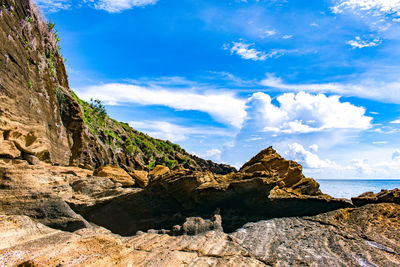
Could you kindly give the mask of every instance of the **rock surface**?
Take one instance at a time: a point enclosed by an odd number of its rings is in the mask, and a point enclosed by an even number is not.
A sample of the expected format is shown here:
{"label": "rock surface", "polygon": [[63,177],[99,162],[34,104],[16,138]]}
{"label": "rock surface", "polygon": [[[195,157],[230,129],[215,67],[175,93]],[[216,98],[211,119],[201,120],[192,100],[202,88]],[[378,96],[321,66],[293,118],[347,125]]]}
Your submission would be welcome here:
{"label": "rock surface", "polygon": [[106,165],[95,170],[93,174],[94,176],[105,177],[110,178],[113,182],[118,183],[119,183],[123,186],[130,187],[128,186],[132,186],[135,184],[135,180],[124,170],[121,168],[113,166],[107,165]]}
{"label": "rock surface", "polygon": [[351,199],[355,206],[360,206],[373,203],[393,203],[400,204],[400,191],[399,189],[395,189],[393,190],[380,190],[382,191],[376,194],[372,192],[367,192],[360,195],[361,196],[351,198]]}
{"label": "rock surface", "polygon": [[33,222],[29,218],[22,216],[1,216],[0,225],[0,266],[15,266],[22,263],[29,263],[33,266],[123,266],[398,266],[400,262],[399,205],[385,203],[329,212],[311,217],[280,218],[248,224],[231,234],[226,234],[221,231],[212,231],[192,236],[187,235],[175,236],[148,232],[125,238],[115,235],[101,228],[82,229],[74,233],[68,233],[54,230]]}
{"label": "rock surface", "polygon": [[[87,203],[72,199],[67,201],[74,210],[90,221],[107,228],[115,233],[127,236],[135,234],[138,230],[157,229],[171,229],[174,225],[183,223],[187,217],[202,217],[206,219],[211,218],[216,210],[221,211],[223,231],[232,232],[247,222],[279,217],[313,215],[323,212],[352,206],[351,202],[341,199],[335,199],[320,192],[318,184],[312,179],[306,178],[300,173],[297,177],[287,169],[286,175],[280,177],[278,169],[283,170],[282,166],[295,166],[294,162],[290,163],[277,154],[273,149],[269,148],[260,152],[259,158],[267,157],[271,160],[266,162],[263,169],[258,169],[252,172],[248,170],[226,175],[217,175],[210,172],[195,172],[187,170],[178,170],[167,172],[157,176],[146,188],[129,192],[105,201]],[[292,186],[286,187],[286,178],[290,176]],[[297,164],[295,168],[302,168]],[[268,166],[268,162],[274,163]]]}

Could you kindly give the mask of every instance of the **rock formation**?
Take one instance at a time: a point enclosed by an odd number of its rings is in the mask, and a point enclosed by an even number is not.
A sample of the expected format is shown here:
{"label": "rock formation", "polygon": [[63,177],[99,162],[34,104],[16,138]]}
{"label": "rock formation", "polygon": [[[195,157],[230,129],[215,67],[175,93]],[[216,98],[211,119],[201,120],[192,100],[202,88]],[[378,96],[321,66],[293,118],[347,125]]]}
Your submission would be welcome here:
{"label": "rock formation", "polygon": [[2,0],[0,10],[0,171],[0,266],[206,266],[396,266],[400,265],[400,221],[399,190],[383,191],[377,194],[367,193],[351,200],[336,199],[322,193],[316,181],[303,175],[301,164],[283,159],[272,147],[264,149],[237,171],[229,166],[215,163],[190,155],[177,145],[152,138],[108,117],[100,102],[87,103],[78,98],[69,88],[63,60],[58,51],[58,43],[53,24],[44,23],[36,6],[27,0]]}

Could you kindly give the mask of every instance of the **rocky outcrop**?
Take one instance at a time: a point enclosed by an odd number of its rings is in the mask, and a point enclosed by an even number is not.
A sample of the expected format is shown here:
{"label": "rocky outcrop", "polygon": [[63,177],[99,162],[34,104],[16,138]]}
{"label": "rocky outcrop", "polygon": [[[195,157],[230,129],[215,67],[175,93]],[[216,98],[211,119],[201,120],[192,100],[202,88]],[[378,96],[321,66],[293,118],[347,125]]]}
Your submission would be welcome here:
{"label": "rocky outcrop", "polygon": [[105,177],[110,178],[113,182],[118,183],[119,183],[123,186],[130,187],[128,186],[132,186],[135,184],[135,180],[125,171],[121,168],[108,165],[106,165],[95,170],[93,174],[94,176]]}
{"label": "rocky outcrop", "polygon": [[[76,174],[85,175],[89,173],[77,168],[71,168],[67,169],[60,167],[51,167],[33,166],[22,160],[0,159],[0,214],[17,215],[25,215],[30,217],[41,223],[54,228],[69,231],[74,231],[78,229],[88,227],[89,223],[79,215],[76,214],[66,203],[60,190],[64,190],[64,193],[68,194],[72,191],[63,178],[63,175],[75,176]],[[59,168],[57,172],[53,172],[54,168]]]}
{"label": "rocky outcrop", "polygon": [[[195,172],[183,169],[163,172],[155,176],[148,175],[154,177],[152,181],[145,189],[132,191],[105,201],[90,203],[79,201],[75,199],[67,200],[73,209],[88,220],[122,235],[131,235],[140,230],[155,229],[171,229],[176,225],[182,225],[187,217],[201,217],[206,220],[212,218],[217,210],[222,218],[222,226],[225,232],[231,232],[237,229],[247,222],[279,217],[312,215],[331,210],[353,206],[349,201],[341,199],[335,199],[320,192],[318,183],[289,168],[284,170],[284,166],[295,166],[301,170],[300,165],[285,160],[271,148],[259,152],[261,153],[255,157],[262,160],[268,157],[268,161],[263,161],[263,168],[258,168],[254,171],[244,168],[239,172],[226,175],[217,175],[210,172]],[[280,174],[281,169],[286,171],[284,175]],[[287,177],[290,177],[290,183],[287,183]],[[246,162],[245,166],[252,166]]]}
{"label": "rocky outcrop", "polygon": [[398,266],[400,262],[399,205],[384,203],[354,208],[338,210],[310,217],[298,218],[300,217],[279,218],[247,224],[230,235],[215,229],[201,234],[172,236],[151,231],[124,238],[113,234],[102,228],[82,229],[74,233],[70,233],[54,230],[34,222],[26,216],[0,216],[0,264],[4,266],[16,266],[24,263],[28,266],[198,266],[344,266]]}
{"label": "rocky outcrop", "polygon": [[389,190],[380,190],[382,191],[376,194],[372,192],[367,192],[360,195],[361,196],[351,198],[351,199],[355,206],[360,206],[368,204],[385,203],[393,203],[400,204],[400,190],[396,188],[397,189]]}

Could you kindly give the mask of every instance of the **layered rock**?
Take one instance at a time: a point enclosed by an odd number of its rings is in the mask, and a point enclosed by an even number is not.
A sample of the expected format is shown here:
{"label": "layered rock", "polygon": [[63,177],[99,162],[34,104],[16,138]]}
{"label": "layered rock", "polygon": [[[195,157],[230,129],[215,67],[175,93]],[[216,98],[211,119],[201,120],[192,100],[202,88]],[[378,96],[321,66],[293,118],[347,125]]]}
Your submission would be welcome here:
{"label": "layered rock", "polygon": [[280,218],[247,224],[230,235],[217,230],[195,235],[186,235],[174,236],[150,232],[123,238],[101,228],[82,229],[74,233],[68,233],[51,229],[32,221],[26,216],[0,216],[0,266],[16,266],[21,263],[30,266],[201,266],[346,266],[396,266],[400,265],[399,205],[387,203],[373,205],[367,205],[360,208],[343,209],[309,217]]}
{"label": "layered rock", "polygon": [[[121,235],[131,235],[140,230],[155,229],[171,229],[174,225],[183,223],[187,217],[199,216],[205,219],[213,217],[217,209],[222,218],[222,225],[225,232],[232,232],[247,222],[278,217],[312,215],[331,210],[352,206],[351,202],[341,199],[335,199],[320,192],[318,184],[312,179],[304,177],[301,172],[301,166],[296,163],[284,159],[271,148],[262,151],[238,172],[225,175],[217,175],[210,172],[195,172],[183,169],[170,171],[162,167],[156,168],[154,173],[149,173],[153,180],[145,189],[133,191],[107,200],[89,203],[75,199],[67,200],[74,210],[93,222]],[[264,166],[252,170],[245,167],[256,165]]]}
{"label": "layered rock", "polygon": [[397,189],[389,190],[380,190],[382,191],[376,194],[372,192],[367,192],[360,195],[361,196],[351,198],[351,199],[355,206],[360,206],[368,204],[385,203],[393,203],[400,204],[400,190],[396,188]]}

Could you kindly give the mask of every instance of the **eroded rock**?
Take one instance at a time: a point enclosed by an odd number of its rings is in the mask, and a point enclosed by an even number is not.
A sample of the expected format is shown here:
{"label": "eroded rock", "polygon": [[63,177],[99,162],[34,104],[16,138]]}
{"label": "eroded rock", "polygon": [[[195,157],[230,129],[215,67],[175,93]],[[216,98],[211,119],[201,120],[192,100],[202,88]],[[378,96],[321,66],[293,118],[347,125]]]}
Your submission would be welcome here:
{"label": "eroded rock", "polygon": [[124,170],[122,168],[108,165],[106,165],[95,170],[93,174],[94,176],[105,177],[106,177],[117,183],[119,183],[126,187],[133,186],[135,183],[134,179]]}
{"label": "eroded rock", "polygon": [[375,194],[372,192],[367,192],[360,195],[361,196],[351,198],[351,199],[355,206],[360,206],[373,203],[393,203],[400,204],[400,190],[396,188],[397,189],[389,190],[381,190],[379,193]]}

